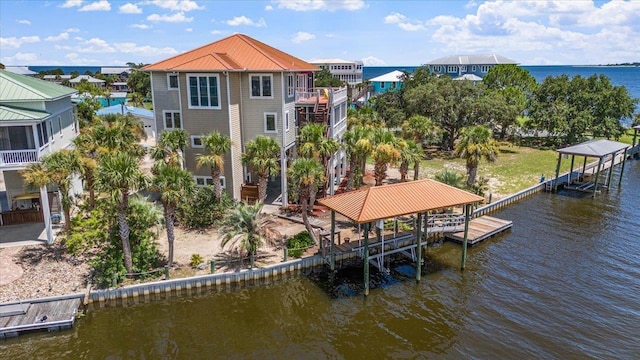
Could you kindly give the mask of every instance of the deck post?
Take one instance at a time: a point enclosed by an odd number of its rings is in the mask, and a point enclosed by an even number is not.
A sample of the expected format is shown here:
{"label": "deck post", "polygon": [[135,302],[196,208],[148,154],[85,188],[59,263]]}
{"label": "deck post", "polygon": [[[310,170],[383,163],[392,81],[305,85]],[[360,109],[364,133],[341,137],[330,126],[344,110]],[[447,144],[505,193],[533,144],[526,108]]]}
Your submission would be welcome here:
{"label": "deck post", "polygon": [[331,227],[330,232],[331,230],[330,239],[331,243],[330,244],[330,270],[333,271],[335,270],[335,255],[334,251],[335,229],[335,212],[333,209],[331,212]]}
{"label": "deck post", "polygon": [[635,147],[637,138],[638,130],[639,129],[634,129],[634,132],[632,142],[632,147]]}
{"label": "deck post", "polygon": [[382,236],[382,230],[384,227],[384,220],[382,219],[376,221],[375,229],[376,235],[376,242],[377,242],[381,243],[381,249],[380,262],[382,265],[380,269],[378,270],[383,271],[384,267],[384,244]]}
{"label": "deck post", "polygon": [[[461,271],[465,269],[466,256],[467,250],[468,235],[470,216],[471,208],[471,204],[466,204],[465,207],[465,222],[464,235],[462,247],[461,267]],[[556,178],[557,180],[557,176],[556,174]]]}
{"label": "deck post", "polygon": [[594,186],[592,194],[592,197],[595,197],[597,188],[598,186],[598,182],[600,173],[600,169],[602,164],[602,157],[600,157],[598,161],[598,165],[596,170],[596,174]]}
{"label": "deck post", "polygon": [[623,173],[624,172],[627,155],[627,149],[629,148],[625,148],[624,151],[621,167],[621,170],[619,178],[618,187],[620,187],[622,181]]}
{"label": "deck post", "polygon": [[574,165],[575,155],[572,155],[571,161],[571,165],[570,170],[568,174],[568,184],[571,184],[571,181],[573,169]]}
{"label": "deck post", "polygon": [[[562,153],[559,153],[558,156],[557,164],[555,174],[554,188],[554,192],[557,192],[558,185],[559,179],[558,180],[560,168],[561,162]],[[466,236],[465,237],[466,239]]]}
{"label": "deck post", "polygon": [[615,164],[615,160],[617,152],[612,154],[611,165],[608,170],[608,174],[606,182],[607,184],[607,191],[609,191],[611,180],[613,173],[613,168]]}
{"label": "deck post", "polygon": [[581,174],[582,180],[584,180],[584,176],[585,174],[587,162],[587,158],[586,156],[584,157],[583,168]]}
{"label": "deck post", "polygon": [[[423,215],[422,213],[418,213],[417,218],[418,227],[417,228],[417,252],[416,275],[416,280],[418,283],[421,279],[421,270],[422,250],[422,244],[421,240],[422,236],[422,225],[421,227]],[[425,231],[426,233],[426,229],[425,227]]]}
{"label": "deck post", "polygon": [[369,234],[370,224],[365,222],[364,227],[364,256],[363,254],[364,260],[364,278],[365,292],[365,296],[369,296]]}

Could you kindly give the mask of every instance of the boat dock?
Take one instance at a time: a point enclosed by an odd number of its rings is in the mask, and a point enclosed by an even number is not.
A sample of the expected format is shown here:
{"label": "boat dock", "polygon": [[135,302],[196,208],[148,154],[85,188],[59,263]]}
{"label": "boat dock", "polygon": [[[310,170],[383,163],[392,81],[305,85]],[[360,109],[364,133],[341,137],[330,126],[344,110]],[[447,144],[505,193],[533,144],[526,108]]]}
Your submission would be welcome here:
{"label": "boat dock", "polygon": [[[482,241],[506,230],[512,227],[513,223],[512,221],[497,218],[489,216],[483,216],[472,219],[469,223],[467,246],[472,246]],[[464,238],[464,231],[455,232],[445,233],[445,239],[463,244]]]}
{"label": "boat dock", "polygon": [[56,331],[71,328],[74,323],[76,314],[81,304],[81,298],[68,298],[66,299],[58,299],[45,301],[13,303],[0,305],[0,339],[18,336],[22,333],[36,331]]}

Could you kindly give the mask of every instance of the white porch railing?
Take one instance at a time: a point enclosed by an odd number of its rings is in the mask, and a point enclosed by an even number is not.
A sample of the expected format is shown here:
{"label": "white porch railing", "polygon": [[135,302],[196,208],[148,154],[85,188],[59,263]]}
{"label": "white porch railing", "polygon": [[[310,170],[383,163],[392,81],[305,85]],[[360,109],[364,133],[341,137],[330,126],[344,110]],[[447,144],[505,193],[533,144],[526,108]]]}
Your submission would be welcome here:
{"label": "white porch railing", "polygon": [[333,89],[331,91],[333,96],[332,97],[332,105],[340,104],[341,103],[347,100],[347,88],[345,87],[341,87],[343,88]]}
{"label": "white porch railing", "polygon": [[39,161],[38,150],[36,149],[31,149],[27,150],[6,150],[0,151],[0,166],[7,165],[20,164],[37,162]]}

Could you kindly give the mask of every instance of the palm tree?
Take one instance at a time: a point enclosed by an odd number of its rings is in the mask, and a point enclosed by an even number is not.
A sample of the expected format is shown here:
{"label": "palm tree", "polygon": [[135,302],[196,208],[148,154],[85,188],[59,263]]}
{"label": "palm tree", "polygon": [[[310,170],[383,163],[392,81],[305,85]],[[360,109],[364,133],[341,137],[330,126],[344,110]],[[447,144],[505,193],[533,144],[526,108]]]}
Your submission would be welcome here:
{"label": "palm tree", "polygon": [[395,164],[401,157],[399,149],[399,144],[398,140],[392,132],[382,128],[375,128],[372,134],[372,138],[373,146],[372,155],[374,159],[374,167],[376,186],[382,185],[383,180],[386,178],[386,171],[389,164]]}
{"label": "palm tree", "polygon": [[182,166],[183,154],[188,144],[189,136],[186,130],[178,129],[161,132],[157,142],[157,146],[151,149],[151,157],[156,161],[161,160],[168,165],[178,167]]}
{"label": "palm tree", "polygon": [[250,268],[254,267],[255,256],[258,248],[264,243],[264,228],[269,221],[261,211],[263,204],[262,202],[257,202],[252,205],[240,202],[238,202],[232,212],[228,213],[219,232],[224,234],[222,241],[223,248],[229,243],[237,244],[242,249],[248,252],[250,259]]}
{"label": "palm tree", "polygon": [[317,244],[317,240],[308,219],[308,205],[311,194],[315,193],[320,185],[325,181],[325,169],[316,159],[299,158],[294,161],[289,171],[289,178],[291,179],[294,189],[297,189],[302,213],[302,219],[307,230]]}
{"label": "palm tree", "polygon": [[124,152],[140,159],[147,151],[140,145],[140,141],[146,137],[146,133],[144,129],[143,123],[130,114],[124,115],[118,114],[100,115],[102,123],[96,125],[93,131],[98,147],[97,151],[100,155]]}
{"label": "palm tree", "polygon": [[424,155],[423,151],[415,142],[410,140],[406,140],[401,143],[400,155],[401,165],[400,164],[401,181],[403,182],[407,181],[407,175],[410,163],[414,165],[414,179],[412,180],[417,180],[419,175],[419,169],[420,163]]}
{"label": "palm tree", "polygon": [[196,157],[197,167],[210,166],[212,179],[216,197],[221,200],[222,192],[222,188],[220,180],[221,175],[224,169],[224,155],[229,152],[232,144],[231,140],[228,136],[224,135],[217,131],[215,131],[203,136],[202,140],[204,147],[208,154],[197,154]]}
{"label": "palm tree", "polygon": [[266,136],[258,136],[253,140],[247,142],[245,146],[245,151],[242,155],[242,160],[243,164],[247,165],[257,173],[258,177],[258,189],[259,201],[264,201],[266,197],[266,193],[268,177],[277,175],[280,170],[280,163],[279,159],[280,153],[280,144],[273,138]]}
{"label": "palm tree", "polygon": [[[327,172],[327,179],[330,177],[328,176],[333,169],[329,169],[329,160],[340,148],[340,144],[334,139],[325,137],[326,125],[322,124],[310,123],[301,128],[300,132],[298,148],[298,154],[303,157],[316,159],[323,165]],[[310,204],[315,203],[315,193],[311,195]],[[327,189],[326,182],[322,186],[323,189]]]}
{"label": "palm tree", "polygon": [[160,201],[163,207],[163,211],[169,248],[168,267],[173,266],[174,248],[174,225],[176,210],[177,206],[181,200],[192,195],[193,193],[194,184],[191,173],[179,167],[168,165],[161,161],[156,163],[153,170],[154,175],[150,189],[160,193]]}
{"label": "palm tree", "polygon": [[70,194],[71,186],[71,178],[80,169],[80,163],[77,155],[74,151],[63,149],[42,158],[42,162],[29,165],[26,169],[20,172],[24,179],[26,184],[39,187],[51,184],[56,185],[62,197],[62,204],[65,220],[65,229],[69,230],[71,221],[71,214],[72,198]]}
{"label": "palm tree", "polygon": [[419,145],[431,143],[438,140],[438,127],[431,118],[418,115],[413,115],[402,123],[402,136],[408,140],[412,140]]}
{"label": "palm tree", "polygon": [[83,128],[78,136],[72,140],[79,160],[80,166],[80,175],[83,181],[83,185],[89,196],[89,210],[95,209],[95,175],[98,164],[98,155],[97,151],[98,145],[94,136],[93,127],[89,127]]}
{"label": "palm tree", "polygon": [[440,182],[458,188],[463,188],[464,175],[455,171],[447,169],[442,170],[442,171],[435,174],[435,179]]}
{"label": "palm tree", "polygon": [[455,148],[455,154],[460,157],[466,159],[467,179],[467,187],[471,187],[474,183],[476,178],[478,165],[481,159],[483,158],[492,163],[497,158],[499,149],[496,142],[492,137],[491,130],[485,126],[472,126],[464,130],[460,139]]}
{"label": "palm tree", "polygon": [[370,139],[371,130],[369,127],[357,125],[346,131],[343,136],[343,142],[349,163],[349,172],[347,184],[347,190],[353,189],[354,185],[354,180],[357,174],[360,176],[364,175],[364,170],[360,168],[372,150],[372,145]]}
{"label": "palm tree", "polygon": [[146,187],[148,181],[145,175],[141,171],[139,165],[139,159],[125,152],[117,152],[117,153],[105,155],[101,160],[97,173],[97,190],[107,192],[114,203],[117,204],[119,233],[122,243],[124,258],[124,264],[127,271],[131,272],[133,266],[132,259],[131,248],[129,238],[129,225],[127,220],[127,216],[129,211],[129,197],[132,191]]}

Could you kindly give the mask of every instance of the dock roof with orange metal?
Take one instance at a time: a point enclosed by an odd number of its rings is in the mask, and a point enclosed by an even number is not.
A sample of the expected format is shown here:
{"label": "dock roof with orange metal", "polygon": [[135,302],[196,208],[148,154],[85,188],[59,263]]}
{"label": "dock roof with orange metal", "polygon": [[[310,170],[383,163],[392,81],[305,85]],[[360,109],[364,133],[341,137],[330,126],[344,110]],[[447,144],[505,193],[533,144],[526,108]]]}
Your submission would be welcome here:
{"label": "dock roof with orange metal", "polygon": [[377,220],[391,218],[411,214],[475,203],[484,200],[480,196],[470,193],[431,179],[413,181],[366,188],[332,196],[319,200],[321,204],[343,215],[357,223],[365,223]]}

